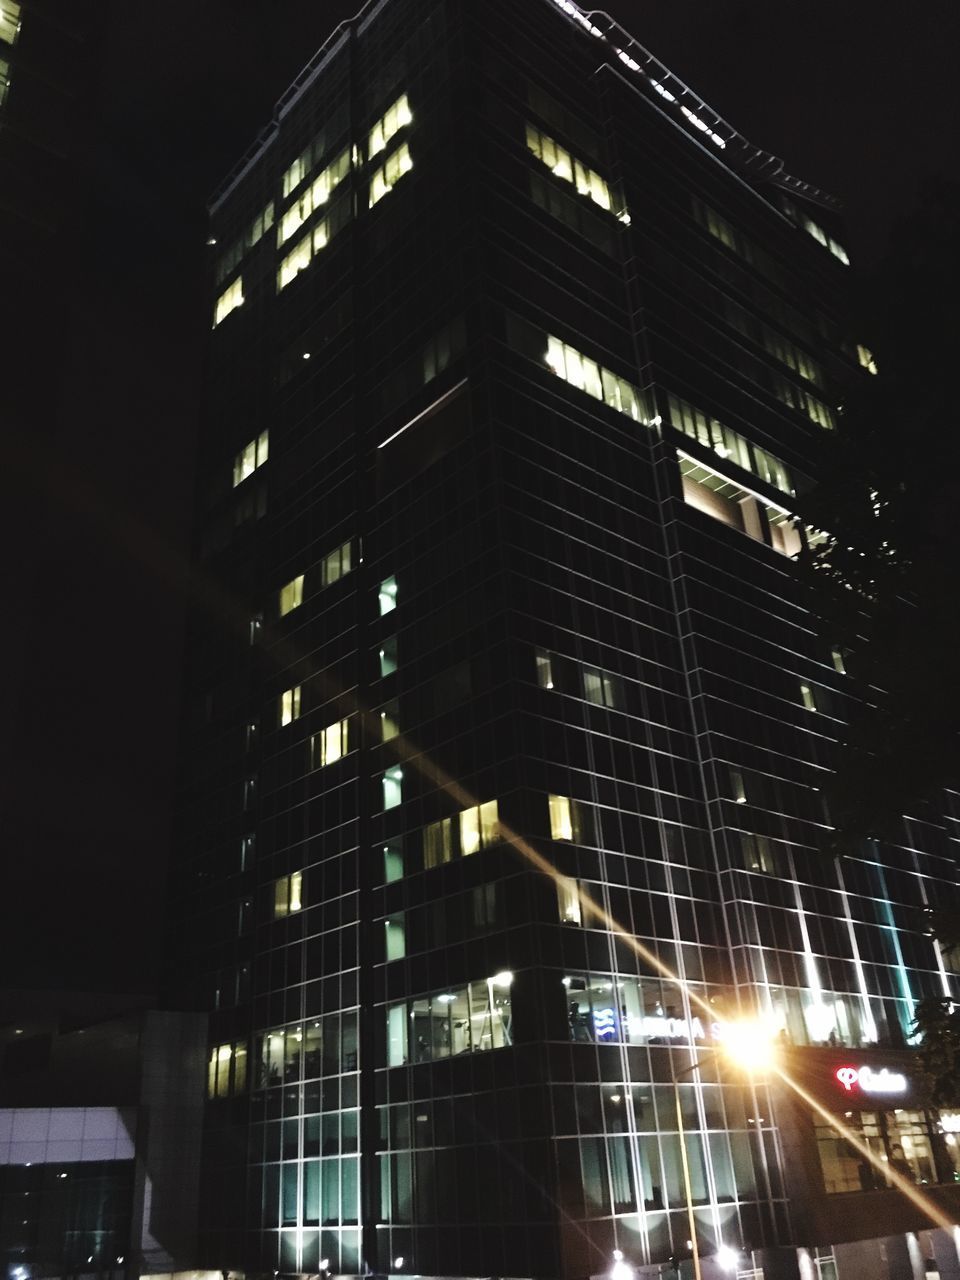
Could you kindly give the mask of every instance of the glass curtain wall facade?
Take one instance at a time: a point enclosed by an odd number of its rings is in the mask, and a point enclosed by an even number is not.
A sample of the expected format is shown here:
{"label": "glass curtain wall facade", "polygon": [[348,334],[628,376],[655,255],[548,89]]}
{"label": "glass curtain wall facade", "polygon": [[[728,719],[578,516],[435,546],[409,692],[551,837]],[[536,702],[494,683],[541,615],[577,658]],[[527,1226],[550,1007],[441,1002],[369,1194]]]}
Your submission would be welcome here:
{"label": "glass curtain wall facade", "polygon": [[[603,33],[569,3],[381,0],[339,30],[280,102],[275,121],[212,203],[211,366],[199,496],[198,597],[191,633],[180,854],[174,876],[178,991],[211,1010],[202,1267],[268,1271],[585,1277],[608,1270],[616,1249],[642,1274],[655,1275],[689,1240],[675,1074],[701,1250],[736,1249],[744,1273],[794,1277],[803,1248],[821,1269],[835,1265],[791,1181],[789,1143],[829,1151],[818,1195],[859,1194],[845,1158],[772,1088],[732,1078],[712,1052],[729,1017],[765,1013],[800,1067],[843,1049],[884,1064],[909,1045],[914,1002],[955,982],[922,925],[921,907],[955,892],[945,829],[931,814],[911,821],[901,842],[838,861],[823,852],[829,820],[819,791],[854,685],[817,633],[793,561],[812,531],[802,517],[817,432],[842,429],[843,390],[866,372],[841,325],[847,280],[830,203],[751,180],[732,129],[682,104],[676,84],[644,75],[621,33]],[[888,1235],[882,1211],[864,1220],[862,1235]],[[949,1167],[919,1154],[926,1181]]]}

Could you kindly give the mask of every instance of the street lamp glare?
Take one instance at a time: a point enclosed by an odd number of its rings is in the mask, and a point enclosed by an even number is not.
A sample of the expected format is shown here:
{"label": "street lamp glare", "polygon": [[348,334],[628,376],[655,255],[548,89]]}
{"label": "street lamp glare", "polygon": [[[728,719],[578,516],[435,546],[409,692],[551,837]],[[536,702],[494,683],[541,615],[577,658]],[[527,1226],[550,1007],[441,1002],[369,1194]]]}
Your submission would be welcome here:
{"label": "street lamp glare", "polygon": [[723,1054],[733,1065],[750,1075],[761,1073],[775,1065],[778,1057],[774,1031],[769,1024],[759,1019],[740,1019],[724,1024],[721,1045]]}
{"label": "street lamp glare", "polygon": [[738,1256],[736,1251],[727,1245],[723,1244],[718,1249],[716,1255],[716,1262],[722,1269],[728,1272],[732,1272],[738,1267]]}

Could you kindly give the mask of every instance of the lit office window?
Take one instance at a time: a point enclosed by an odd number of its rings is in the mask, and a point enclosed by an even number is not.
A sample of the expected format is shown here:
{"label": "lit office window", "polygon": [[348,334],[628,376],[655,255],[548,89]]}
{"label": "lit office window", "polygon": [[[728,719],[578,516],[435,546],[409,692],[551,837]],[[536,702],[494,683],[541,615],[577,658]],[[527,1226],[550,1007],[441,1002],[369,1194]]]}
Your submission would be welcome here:
{"label": "lit office window", "polygon": [[[767,874],[775,874],[778,870],[778,862],[777,851],[768,838],[764,835],[746,832],[740,832],[739,836],[744,868],[750,871]],[[779,861],[783,861],[782,856]]]}
{"label": "lit office window", "polygon": [[10,85],[10,65],[7,59],[0,56],[0,105],[4,101]]}
{"label": "lit office window", "polygon": [[549,799],[549,807],[551,838],[556,841],[571,841],[575,839],[574,809],[571,798],[550,794]]}
{"label": "lit office window", "polygon": [[304,575],[301,574],[281,588],[279,595],[279,611],[281,618],[303,604],[303,593]]}
{"label": "lit office window", "polygon": [[528,149],[557,177],[575,186],[579,194],[588,198],[607,212],[613,212],[622,221],[628,224],[630,220],[625,207],[615,208],[614,198],[607,182],[602,176],[571,156],[568,151],[534,126],[528,123],[526,127],[526,142]]}
{"label": "lit office window", "polygon": [[405,942],[406,940],[404,915],[401,913],[387,918],[384,922],[385,928],[385,955],[387,962],[403,958],[406,954]]}
{"label": "lit office window", "polygon": [[282,217],[278,232],[278,244],[282,245],[296,233],[315,211],[327,203],[333,193],[351,170],[351,157],[349,149],[341,153],[330,165],[326,167],[310,186],[293,204]]}
{"label": "lit office window", "polygon": [[242,277],[238,277],[220,296],[217,301],[215,310],[214,327],[220,325],[227,316],[244,303],[244,298]]}
{"label": "lit office window", "polygon": [[330,239],[330,227],[328,221],[325,219],[320,222],[307,234],[281,262],[277,278],[277,288],[279,292],[294,280],[299,273],[309,267],[314,257],[326,247]]}
{"label": "lit office window", "polygon": [[463,811],[459,816],[461,854],[466,857],[499,840],[498,802],[495,800]]}
{"label": "lit office window", "polygon": [[544,361],[552,371],[568,383],[638,422],[647,421],[649,416],[646,411],[644,393],[625,380],[605,369],[567,344],[550,335]]}
{"label": "lit office window", "polygon": [[582,925],[582,907],[578,880],[566,877],[558,877],[557,882],[559,918],[564,923]]}
{"label": "lit office window", "polygon": [[241,839],[240,852],[240,868],[241,872],[246,872],[252,866],[256,853],[256,835],[251,833],[243,836]]}
{"label": "lit office window", "polygon": [[273,225],[274,219],[274,205],[271,200],[245,231],[218,260],[215,269],[215,281],[218,286],[234,271],[249,250],[253,248]]}
{"label": "lit office window", "polygon": [[385,811],[401,805],[402,800],[402,770],[396,766],[384,772],[381,779],[382,789],[382,806]]}
{"label": "lit office window", "polygon": [[818,709],[815,692],[808,684],[801,683],[800,688],[800,692],[802,703],[806,710],[811,711],[817,711]]}
{"label": "lit office window", "polygon": [[678,451],[684,501],[696,509],[766,545],[783,555],[791,558],[799,554],[802,547],[802,536],[793,516],[761,499],[705,465]]}
{"label": "lit office window", "polygon": [[432,869],[453,859],[453,819],[448,817],[425,826],[423,834],[424,869]]}
{"label": "lit office window", "polygon": [[844,651],[838,648],[831,649],[831,657],[834,668],[838,674],[845,675],[847,674]]}
{"label": "lit office window", "polygon": [[11,45],[15,43],[20,26],[21,5],[14,0],[0,0],[0,41]]}
{"label": "lit office window", "polygon": [[399,714],[398,703],[395,698],[387,707],[380,711],[380,720],[381,742],[387,742],[399,736]]}
{"label": "lit office window", "polygon": [[302,891],[302,872],[297,871],[279,879],[275,882],[274,891],[274,919],[280,919],[299,912],[303,908]]}
{"label": "lit office window", "polygon": [[350,732],[348,719],[342,719],[326,728],[311,738],[311,753],[312,767],[317,768],[329,765],[339,760],[349,752],[349,742]]}
{"label": "lit office window", "polygon": [[413,118],[407,95],[403,94],[376,123],[370,132],[368,142],[368,159],[372,159],[385,150],[391,139],[403,128],[412,124]]}
{"label": "lit office window", "polygon": [[211,1049],[208,1067],[208,1098],[212,1100],[237,1095],[245,1091],[247,1082],[247,1046],[245,1042],[239,1042],[235,1044],[222,1044]]}
{"label": "lit office window", "polygon": [[246,445],[234,459],[233,470],[233,486],[236,487],[251,475],[256,470],[267,462],[269,457],[269,432],[265,431]]}
{"label": "lit office window", "polygon": [[385,195],[389,193],[405,174],[412,170],[414,166],[408,144],[404,143],[389,156],[381,167],[374,172],[370,183],[369,207],[373,208]]}
{"label": "lit office window", "polygon": [[427,1062],[468,1053],[484,1052],[512,1045],[512,972],[503,971],[488,979],[472,982],[466,987],[456,988],[390,1006],[386,1009],[387,1049],[387,1066],[397,1066],[412,1062]]}
{"label": "lit office window", "polygon": [[616,709],[622,706],[623,701],[621,685],[618,678],[602,671],[590,668],[584,668],[583,672],[584,692],[586,700],[597,705],[612,709]]}
{"label": "lit office window", "polygon": [[667,396],[670,425],[711,450],[722,458],[728,458],[743,469],[751,472],[773,486],[795,497],[793,481],[786,465],[773,455],[754,445],[741,435],[673,394]]}
{"label": "lit office window", "polygon": [[537,680],[539,687],[549,690],[554,690],[553,665],[552,655],[548,651],[536,649],[536,660]]}
{"label": "lit office window", "polygon": [[398,668],[398,654],[397,637],[391,636],[384,640],[378,654],[380,676],[383,678],[395,673]]}
{"label": "lit office window", "polygon": [[870,373],[876,375],[879,371],[877,363],[871,351],[866,347],[857,343],[857,353],[860,366]]}
{"label": "lit office window", "polygon": [[397,606],[398,584],[395,576],[391,576],[381,582],[378,593],[379,615],[383,616],[395,610]]}
{"label": "lit office window", "polygon": [[335,550],[324,557],[321,563],[321,584],[325,587],[337,581],[352,570],[352,541],[347,541]]}
{"label": "lit office window", "polygon": [[404,877],[404,855],[402,843],[398,840],[383,847],[384,865],[384,877],[386,883],[392,883]]}
{"label": "lit office window", "polygon": [[282,692],[280,699],[280,726],[287,726],[299,717],[301,713],[301,686],[297,686]]}
{"label": "lit office window", "polygon": [[745,804],[747,801],[744,779],[742,774],[739,770],[729,767],[730,789],[730,794],[732,799],[739,804]]}

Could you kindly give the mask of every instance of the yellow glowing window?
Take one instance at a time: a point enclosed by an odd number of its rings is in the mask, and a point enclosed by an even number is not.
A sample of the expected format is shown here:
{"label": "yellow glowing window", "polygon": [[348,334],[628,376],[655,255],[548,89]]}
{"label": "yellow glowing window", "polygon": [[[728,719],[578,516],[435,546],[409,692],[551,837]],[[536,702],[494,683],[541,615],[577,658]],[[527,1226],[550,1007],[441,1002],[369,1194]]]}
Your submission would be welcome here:
{"label": "yellow glowing window", "polygon": [[281,726],[286,726],[299,718],[301,711],[301,686],[297,686],[283,692],[280,699],[280,720]]}
{"label": "yellow glowing window", "polygon": [[575,186],[578,193],[588,198],[608,212],[613,212],[624,223],[629,224],[629,214],[624,206],[615,209],[613,197],[608,184],[602,176],[571,156],[568,151],[534,126],[528,123],[526,127],[526,143],[528,150],[540,160],[555,176]]}
{"label": "yellow glowing window", "polygon": [[352,565],[352,543],[348,541],[326,556],[321,563],[321,580],[323,586],[328,586],[337,581],[351,571]]}
{"label": "yellow glowing window", "polygon": [[549,807],[551,834],[552,839],[558,841],[572,841],[574,837],[573,806],[570,798],[551,794],[549,798]]}
{"label": "yellow glowing window", "polygon": [[372,159],[383,151],[399,130],[411,124],[413,119],[407,95],[403,94],[376,123],[370,132],[368,146],[368,159]]}
{"label": "yellow glowing window", "polygon": [[582,908],[578,880],[566,877],[559,877],[557,882],[559,916],[562,923],[582,925]]}
{"label": "yellow glowing window", "polygon": [[401,178],[414,167],[408,144],[404,143],[389,156],[381,167],[373,175],[370,188],[369,207],[374,207],[385,195],[389,193]]}
{"label": "yellow glowing window", "polygon": [[304,575],[300,575],[280,589],[279,598],[279,612],[281,617],[302,605],[303,599],[303,593]]}
{"label": "yellow glowing window", "polygon": [[314,257],[329,243],[330,235],[329,222],[325,219],[314,227],[295,247],[281,263],[278,273],[278,291],[282,290],[302,271],[309,267]]}
{"label": "yellow glowing window", "polygon": [[350,171],[351,165],[350,151],[346,150],[327,167],[285,213],[281,221],[278,234],[278,242],[281,246],[296,233],[315,211],[327,203],[333,193]]}
{"label": "yellow glowing window", "polygon": [[876,375],[879,371],[877,363],[870,349],[861,344],[857,344],[857,349],[858,359],[860,366],[872,374]]}
{"label": "yellow glowing window", "polygon": [[636,421],[647,421],[649,416],[646,409],[643,392],[625,380],[605,369],[569,345],[552,336],[548,336],[545,363],[560,378]]}
{"label": "yellow glowing window", "polygon": [[242,277],[238,277],[219,297],[216,305],[214,323],[214,327],[220,325],[227,316],[244,304],[244,298]]}
{"label": "yellow glowing window", "polygon": [[0,41],[12,45],[16,40],[20,26],[21,5],[13,0],[0,0]]}
{"label": "yellow glowing window", "polygon": [[399,715],[397,703],[394,699],[380,714],[381,742],[387,742],[399,736]]}
{"label": "yellow glowing window", "polygon": [[298,871],[283,877],[275,882],[274,901],[274,918],[279,919],[298,912],[302,909],[302,872]]}
{"label": "yellow glowing window", "polygon": [[459,816],[461,856],[468,856],[499,840],[498,801],[490,801],[482,805],[465,810]]}
{"label": "yellow glowing window", "polygon": [[430,869],[452,860],[452,832],[453,820],[449,817],[428,825],[424,830],[423,837],[424,863],[425,869]]}
{"label": "yellow glowing window", "polygon": [[312,744],[314,767],[324,767],[337,761],[349,752],[349,719],[344,719],[329,726],[313,737]]}
{"label": "yellow glowing window", "polygon": [[265,464],[269,457],[269,432],[265,431],[246,445],[234,459],[233,474],[233,484],[235,488],[251,475],[256,469]]}

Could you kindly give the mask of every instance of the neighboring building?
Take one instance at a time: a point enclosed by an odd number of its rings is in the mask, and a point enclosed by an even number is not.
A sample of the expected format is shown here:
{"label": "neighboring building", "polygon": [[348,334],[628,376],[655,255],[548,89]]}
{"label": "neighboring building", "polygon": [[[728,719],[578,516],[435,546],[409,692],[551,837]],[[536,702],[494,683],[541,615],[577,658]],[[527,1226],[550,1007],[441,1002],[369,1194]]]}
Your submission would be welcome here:
{"label": "neighboring building", "polygon": [[189,1264],[195,1253],[206,1016],[131,1008],[129,997],[5,993],[0,1000],[0,1260],[5,1280],[34,1280],[46,1276],[134,1277],[144,1273],[168,1273]]}
{"label": "neighboring building", "polygon": [[[624,32],[562,0],[379,0],[334,34],[279,103],[277,116],[214,200],[209,409],[201,447],[197,606],[190,639],[183,828],[174,875],[179,996],[212,1011],[199,1266],[269,1272],[588,1277],[609,1272],[615,1256],[651,1279],[687,1253],[689,1230],[672,1080],[677,1075],[705,1277],[727,1257],[744,1278],[913,1277],[935,1253],[943,1280],[959,1277],[955,1242],[841,1144],[821,1116],[783,1087],[747,1086],[710,1051],[728,1018],[761,1011],[780,1029],[788,1070],[826,1112],[842,1113],[883,1159],[934,1191],[952,1221],[960,1205],[953,1121],[924,1111],[907,1047],[917,998],[957,989],[923,923],[922,906],[956,899],[955,862],[943,825],[926,814],[910,821],[901,846],[872,846],[838,863],[823,851],[829,820],[819,790],[854,687],[843,654],[823,645],[793,559],[813,532],[803,517],[820,433],[841,428],[843,395],[870,363],[845,331],[847,262],[834,204],[747,143]],[[582,895],[625,927],[612,933]]]}

